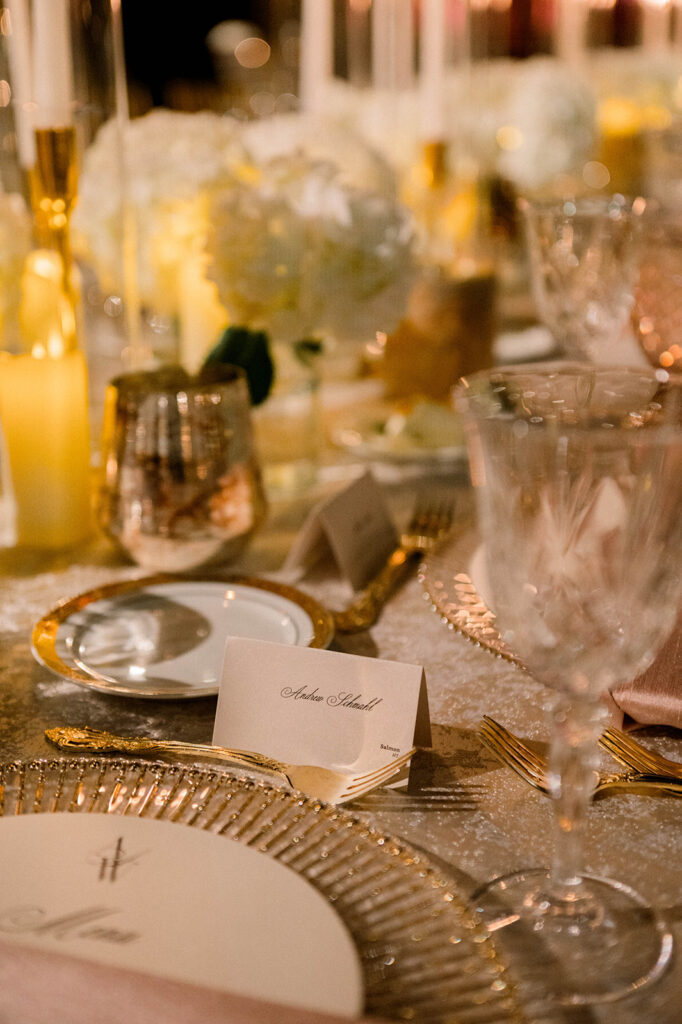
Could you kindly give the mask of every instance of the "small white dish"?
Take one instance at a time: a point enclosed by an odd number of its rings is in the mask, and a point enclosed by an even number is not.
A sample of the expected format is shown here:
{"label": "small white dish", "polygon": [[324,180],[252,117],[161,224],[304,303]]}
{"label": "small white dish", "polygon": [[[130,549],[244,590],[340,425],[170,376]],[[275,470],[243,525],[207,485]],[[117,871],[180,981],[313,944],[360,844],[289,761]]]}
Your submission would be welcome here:
{"label": "small white dish", "polygon": [[334,635],[332,615],[310,597],[292,587],[264,580],[238,577],[226,580],[161,575],[104,585],[61,603],[37,622],[32,633],[32,650],[37,660],[62,677],[109,694],[148,699],[187,699],[217,694],[225,640],[230,635],[303,646],[326,647]]}
{"label": "small white dish", "polygon": [[332,440],[338,446],[362,459],[396,463],[450,463],[466,459],[463,430],[456,412],[445,405],[425,400],[416,402],[410,411],[404,411],[396,404],[380,402],[337,424],[332,433]]}

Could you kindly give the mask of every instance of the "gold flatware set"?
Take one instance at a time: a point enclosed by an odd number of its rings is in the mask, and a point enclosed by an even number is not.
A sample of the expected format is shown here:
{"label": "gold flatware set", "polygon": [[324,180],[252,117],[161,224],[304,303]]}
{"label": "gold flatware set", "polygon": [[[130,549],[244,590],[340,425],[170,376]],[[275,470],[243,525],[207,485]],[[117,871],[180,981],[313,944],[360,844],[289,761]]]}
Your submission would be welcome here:
{"label": "gold flatware set", "polygon": [[293,788],[323,801],[336,804],[355,799],[395,777],[415,753],[414,748],[369,772],[354,773],[334,771],[318,766],[285,763],[256,752],[238,750],[207,744],[186,742],[175,740],[158,740],[148,737],[122,736],[85,727],[80,728],[65,726],[46,730],[46,738],[61,749],[96,753],[159,754],[181,755],[225,761],[272,773],[280,777]]}
{"label": "gold flatware set", "polygon": [[[629,769],[626,773],[596,773],[592,797],[609,791],[638,792],[656,790],[673,795],[682,796],[682,764],[678,764],[651,752],[618,730],[607,729],[600,739],[600,744]],[[530,785],[549,796],[548,759],[489,716],[484,716],[479,728],[481,738],[486,746],[506,765],[511,768]]]}

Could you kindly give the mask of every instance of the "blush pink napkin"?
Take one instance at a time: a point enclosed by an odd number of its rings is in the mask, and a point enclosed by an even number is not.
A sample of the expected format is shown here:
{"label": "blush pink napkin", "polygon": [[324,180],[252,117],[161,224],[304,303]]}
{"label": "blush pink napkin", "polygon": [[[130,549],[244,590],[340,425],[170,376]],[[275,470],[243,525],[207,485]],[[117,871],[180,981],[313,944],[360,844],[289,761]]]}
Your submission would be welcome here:
{"label": "blush pink napkin", "polygon": [[[61,954],[40,951],[0,941],[0,1021],[15,1024],[171,1024],[348,1024],[348,1019],[261,1002],[248,998],[89,962]],[[372,1018],[372,1024],[382,1024],[377,1018]]]}
{"label": "blush pink napkin", "polygon": [[667,725],[682,729],[682,615],[674,632],[649,669],[633,681],[616,688],[611,695],[626,728],[636,725]]}

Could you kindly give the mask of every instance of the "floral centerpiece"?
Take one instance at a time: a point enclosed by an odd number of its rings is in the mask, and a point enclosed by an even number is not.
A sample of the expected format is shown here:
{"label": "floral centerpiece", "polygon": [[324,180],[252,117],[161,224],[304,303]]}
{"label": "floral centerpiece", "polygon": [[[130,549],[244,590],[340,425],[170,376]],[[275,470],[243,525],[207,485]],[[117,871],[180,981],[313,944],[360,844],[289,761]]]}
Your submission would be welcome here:
{"label": "floral centerpiece", "polygon": [[254,168],[254,174],[235,177],[212,191],[210,199],[209,275],[216,283],[219,295],[234,321],[266,330],[275,340],[293,342],[312,337],[339,341],[368,340],[379,330],[392,331],[400,318],[412,269],[412,227],[404,211],[395,201],[381,194],[346,185],[336,165],[325,161],[312,161],[299,151],[275,157]]}
{"label": "floral centerpiece", "polygon": [[[173,358],[193,373],[206,361],[236,362],[247,370],[254,404],[265,400],[274,375],[274,391],[303,380],[313,405],[324,353],[341,348],[349,351],[396,327],[404,310],[415,266],[413,226],[408,212],[397,198],[395,176],[388,164],[354,133],[301,115],[283,115],[251,124],[213,113],[188,115],[158,109],[130,123],[122,140],[115,124],[105,125],[85,158],[78,206],[73,221],[78,251],[93,264],[104,285],[123,294],[124,274],[130,272],[131,236],[135,242],[136,283],[141,304],[178,326],[178,344],[173,352],[156,350],[157,360]],[[300,430],[305,446],[318,429],[309,421]],[[294,433],[289,420],[275,432],[280,437]],[[123,163],[125,191],[117,187],[117,168]],[[134,236],[124,233],[132,219]]]}
{"label": "floral centerpiece", "polygon": [[[555,57],[536,56],[522,60],[498,58],[449,69],[444,86],[445,130],[455,157],[464,156],[467,162],[474,161],[481,178],[501,175],[520,191],[548,186],[557,176],[571,174],[588,158],[595,141],[597,104],[593,86]],[[326,99],[331,118],[370,139],[401,176],[408,175],[419,160],[421,105],[418,89],[402,91],[397,99],[391,90],[362,90],[338,78],[331,80]]]}
{"label": "floral centerpiece", "polygon": [[[135,223],[137,286],[141,303],[174,318],[183,318],[183,286],[190,265],[214,304],[213,336],[202,337],[201,352],[183,353],[185,363],[204,357],[226,323],[264,330],[276,341],[295,342],[313,337],[331,342],[370,339],[376,330],[391,330],[400,317],[412,268],[412,234],[409,218],[395,197],[394,178],[387,164],[357,137],[291,114],[253,125],[211,113],[187,114],[158,110],[129,123],[125,140],[125,204]],[[123,197],[116,181],[120,139],[115,123],[103,128],[85,158],[78,206],[72,222],[79,251],[92,261],[106,288],[123,289]],[[198,317],[197,287],[190,295],[189,317]]]}

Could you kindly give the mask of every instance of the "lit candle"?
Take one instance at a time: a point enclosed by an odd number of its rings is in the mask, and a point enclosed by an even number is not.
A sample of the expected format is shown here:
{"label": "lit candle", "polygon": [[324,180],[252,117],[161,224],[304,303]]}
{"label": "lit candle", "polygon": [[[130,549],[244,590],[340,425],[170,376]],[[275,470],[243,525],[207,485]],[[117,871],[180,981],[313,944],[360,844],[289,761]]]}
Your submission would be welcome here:
{"label": "lit candle", "polygon": [[217,342],[221,331],[226,327],[228,318],[225,310],[220,303],[215,283],[207,278],[206,271],[207,257],[203,254],[193,254],[181,263],[179,270],[178,295],[181,364],[189,371],[193,373],[198,370],[211,347]]}
{"label": "lit candle", "polygon": [[34,167],[36,154],[31,107],[32,91],[32,74],[30,40],[30,31],[28,19],[27,0],[5,0],[5,6],[9,13],[9,26],[8,55],[17,139],[17,146],[20,165],[25,169]]}
{"label": "lit candle", "polygon": [[16,509],[16,543],[21,546],[50,549],[70,548],[85,540],[91,531],[90,484],[90,457],[86,363],[82,352],[74,351],[58,359],[3,354],[0,358],[0,416],[8,455]]}
{"label": "lit candle", "polygon": [[445,16],[445,0],[422,0],[420,11],[421,15],[420,30],[420,59],[419,82],[421,115],[420,124],[422,138],[429,141],[443,141],[446,134],[445,99],[445,75],[447,38]]}
{"label": "lit candle", "polygon": [[660,54],[669,48],[670,44],[671,10],[670,0],[643,0],[642,7],[642,47],[645,52],[653,55]]}
{"label": "lit candle", "polygon": [[73,76],[69,4],[68,0],[33,0],[33,65],[34,79],[33,98],[36,104],[35,126],[41,128],[63,127],[72,124]]}
{"label": "lit candle", "polygon": [[301,12],[300,65],[299,96],[301,109],[305,112],[323,112],[325,105],[325,90],[333,71],[333,11],[332,0],[302,0]]}

